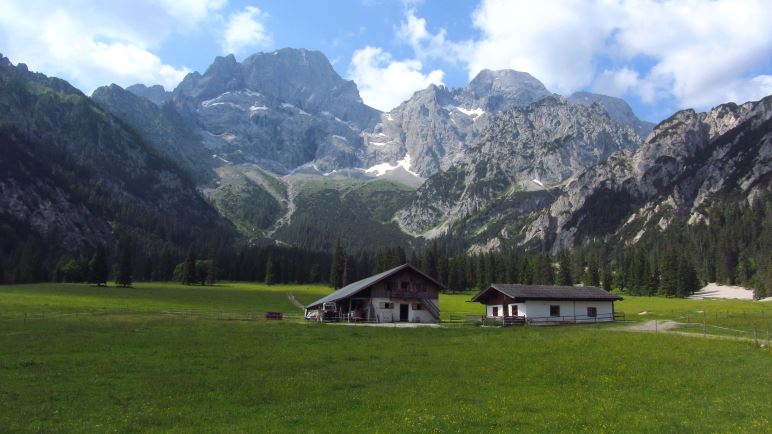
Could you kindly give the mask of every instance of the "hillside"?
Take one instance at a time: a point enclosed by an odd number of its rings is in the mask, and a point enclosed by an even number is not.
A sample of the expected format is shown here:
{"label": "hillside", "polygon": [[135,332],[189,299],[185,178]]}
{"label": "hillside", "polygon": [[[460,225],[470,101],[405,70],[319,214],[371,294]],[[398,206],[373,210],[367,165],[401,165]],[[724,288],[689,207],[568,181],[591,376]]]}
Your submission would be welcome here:
{"label": "hillside", "polygon": [[648,233],[656,233],[666,228],[678,217],[686,219],[690,225],[708,221],[706,213],[708,208],[725,198],[747,203],[772,191],[772,96],[762,100],[741,105],[731,104],[721,105],[706,113],[697,113],[692,110],[681,111],[659,124],[637,152],[623,151],[571,179],[557,199],[544,214],[529,227],[527,239],[547,238],[553,250],[574,246],[585,238],[615,233],[628,242],[636,241]]}
{"label": "hillside", "polygon": [[126,124],[106,112],[79,91],[62,80],[30,72],[24,65],[14,66],[5,57],[0,57],[0,141],[3,145],[0,179],[0,225],[3,234],[1,255],[7,268],[16,270],[17,280],[36,280],[50,277],[51,264],[63,255],[89,255],[98,244],[112,249],[120,237],[129,236],[135,240],[137,250],[143,257],[168,253],[177,255],[190,245],[209,246],[227,245],[235,238],[230,224],[202,199],[189,177],[175,164],[159,154]]}
{"label": "hillside", "polygon": [[403,233],[392,219],[396,211],[403,207],[415,195],[412,188],[386,180],[359,180],[347,178],[331,178],[299,176],[289,181],[296,192],[293,198],[295,210],[272,235],[281,242],[313,249],[331,251],[338,238],[350,250],[362,249],[371,250],[384,246],[417,246],[413,238]]}

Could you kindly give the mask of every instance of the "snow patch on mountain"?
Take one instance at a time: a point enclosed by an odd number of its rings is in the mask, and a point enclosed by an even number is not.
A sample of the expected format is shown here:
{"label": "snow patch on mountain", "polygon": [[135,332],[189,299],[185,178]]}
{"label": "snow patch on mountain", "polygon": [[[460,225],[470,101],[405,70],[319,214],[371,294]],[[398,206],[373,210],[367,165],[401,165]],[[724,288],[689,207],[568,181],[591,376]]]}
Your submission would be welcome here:
{"label": "snow patch on mountain", "polygon": [[399,168],[400,167],[404,168],[407,172],[415,176],[420,177],[418,173],[413,171],[410,169],[412,160],[410,155],[406,153],[405,157],[401,160],[397,161],[395,165],[393,165],[390,163],[383,163],[375,165],[367,169],[365,169],[365,173],[371,173],[376,175],[374,176],[382,176],[391,171]]}

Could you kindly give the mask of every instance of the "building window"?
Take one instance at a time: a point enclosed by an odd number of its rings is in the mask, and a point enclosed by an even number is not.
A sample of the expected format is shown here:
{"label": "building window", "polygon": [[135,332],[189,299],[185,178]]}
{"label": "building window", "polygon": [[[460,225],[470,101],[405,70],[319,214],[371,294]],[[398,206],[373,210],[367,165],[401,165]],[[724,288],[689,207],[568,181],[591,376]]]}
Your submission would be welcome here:
{"label": "building window", "polygon": [[550,316],[553,317],[559,317],[560,315],[560,306],[558,305],[550,305]]}
{"label": "building window", "polygon": [[413,304],[413,310],[422,310],[422,305],[420,303],[417,303]]}
{"label": "building window", "polygon": [[587,316],[590,317],[597,317],[597,308],[595,307],[587,307]]}
{"label": "building window", "polygon": [[382,304],[381,302],[382,309],[393,309],[393,303],[391,302],[383,302]]}
{"label": "building window", "polygon": [[404,281],[402,282],[401,283],[401,289],[406,290],[408,289],[409,283]]}
{"label": "building window", "polygon": [[393,283],[392,281],[388,281],[386,284],[386,289],[390,291],[393,289]]}
{"label": "building window", "polygon": [[512,305],[511,308],[511,316],[518,316],[518,306],[516,305]]}
{"label": "building window", "polygon": [[499,307],[496,306],[492,307],[492,315],[493,317],[497,317],[498,315],[498,308]]}

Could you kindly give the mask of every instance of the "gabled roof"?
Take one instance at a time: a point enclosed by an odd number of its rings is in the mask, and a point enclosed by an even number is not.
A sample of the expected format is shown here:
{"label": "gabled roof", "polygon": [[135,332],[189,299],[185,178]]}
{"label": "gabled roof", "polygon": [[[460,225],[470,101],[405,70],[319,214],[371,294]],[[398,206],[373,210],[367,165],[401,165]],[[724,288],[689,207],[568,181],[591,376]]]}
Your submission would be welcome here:
{"label": "gabled roof", "polygon": [[587,286],[576,287],[570,286],[532,285],[508,284],[501,284],[495,283],[488,288],[481,291],[469,301],[479,301],[480,298],[491,291],[497,291],[513,299],[526,300],[577,300],[600,301],[608,301],[623,300],[620,296],[610,293],[599,287]]}
{"label": "gabled roof", "polygon": [[310,308],[321,305],[326,302],[331,302],[336,301],[350,297],[399,272],[408,269],[413,271],[442,288],[445,286],[410,264],[407,263],[350,284],[306,306],[306,308]]}

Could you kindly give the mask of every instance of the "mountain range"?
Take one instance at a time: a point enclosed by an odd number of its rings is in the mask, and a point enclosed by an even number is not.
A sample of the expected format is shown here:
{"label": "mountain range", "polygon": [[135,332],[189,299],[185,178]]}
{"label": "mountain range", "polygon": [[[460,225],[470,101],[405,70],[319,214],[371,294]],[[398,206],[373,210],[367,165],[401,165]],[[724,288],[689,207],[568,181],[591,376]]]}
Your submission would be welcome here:
{"label": "mountain range", "polygon": [[583,92],[564,97],[551,92],[527,72],[483,70],[462,89],[430,85],[387,113],[371,108],[362,101],[355,83],[341,78],[322,53],[300,48],[253,54],[239,63],[233,56],[218,57],[204,73],[191,73],[173,90],[139,84],[124,89],[116,85],[100,87],[89,98],[59,78],[48,78],[0,56],[0,134],[4,149],[0,175],[0,226],[4,234],[1,248],[7,258],[19,255],[26,240],[56,245],[56,255],[69,254],[111,243],[125,234],[178,256],[192,243],[277,243],[328,251],[338,238],[350,247],[368,249],[391,244],[418,248],[435,239],[459,251],[488,251],[511,247],[556,251],[576,246],[590,238],[610,236],[631,244],[682,217],[695,224],[706,221],[705,209],[724,197],[747,201],[770,193],[770,101],[722,105],[705,114],[687,109],[656,125],[638,119],[623,99]]}

